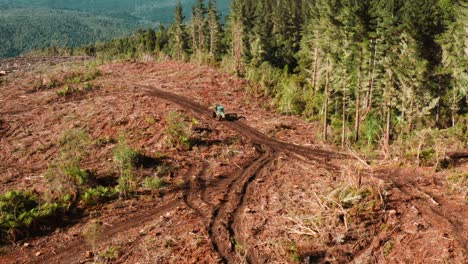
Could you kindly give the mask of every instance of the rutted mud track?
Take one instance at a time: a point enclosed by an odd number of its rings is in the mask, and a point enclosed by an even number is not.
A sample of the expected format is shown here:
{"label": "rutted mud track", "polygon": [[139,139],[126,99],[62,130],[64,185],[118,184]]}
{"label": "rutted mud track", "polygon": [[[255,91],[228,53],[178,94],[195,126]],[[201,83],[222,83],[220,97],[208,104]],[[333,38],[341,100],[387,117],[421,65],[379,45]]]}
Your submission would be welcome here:
{"label": "rutted mud track", "polygon": [[[235,249],[236,243],[242,243],[244,235],[240,233],[240,223],[237,222],[239,211],[242,206],[249,184],[272,162],[282,153],[290,158],[302,156],[327,169],[333,170],[337,168],[330,163],[331,159],[343,158],[344,155],[330,152],[319,149],[308,148],[279,141],[269,137],[241,122],[220,122],[224,126],[233,130],[250,140],[257,150],[257,156],[247,165],[241,168],[237,172],[215,181],[207,182],[203,179],[206,173],[207,165],[203,160],[199,160],[198,168],[191,166],[185,175],[186,185],[181,197],[162,206],[147,211],[143,211],[127,219],[107,228],[103,231],[101,243],[111,238],[113,234],[144,225],[168,211],[176,208],[184,203],[199,216],[201,222],[203,221],[214,251],[216,251],[222,263],[235,263],[239,261]],[[144,91],[147,96],[157,97],[179,105],[186,110],[191,112],[200,119],[210,119],[212,113],[209,109],[185,97],[148,86],[136,86],[140,91]],[[78,239],[61,249],[57,255],[44,256],[40,259],[33,261],[43,263],[59,263],[66,260],[83,260],[83,253],[86,249],[82,239]],[[248,262],[258,262],[248,251],[245,257]],[[213,198],[222,193],[222,198],[216,203],[212,202]]]}
{"label": "rutted mud track", "polygon": [[[303,125],[297,118],[272,114],[269,108],[260,109],[266,102],[243,94],[243,83],[234,81],[214,71],[206,75],[206,69],[173,63],[151,66],[136,63],[108,66],[103,80],[105,89],[97,96],[90,94],[90,98],[100,98],[106,115],[94,111],[94,107],[76,107],[82,112],[90,112],[89,118],[103,120],[117,118],[115,123],[131,120],[129,125],[103,125],[96,137],[101,137],[105,129],[139,128],[129,131],[151,135],[136,141],[150,155],[162,149],[158,144],[165,139],[161,133],[166,125],[163,116],[170,110],[184,110],[214,131],[208,135],[209,141],[220,141],[209,147],[195,148],[185,153],[174,150],[173,162],[183,165],[173,178],[169,178],[171,188],[163,189],[164,195],[139,196],[127,201],[120,200],[105,205],[103,214],[92,215],[51,235],[32,240],[33,246],[23,250],[19,244],[10,256],[0,256],[0,261],[22,263],[85,263],[85,251],[92,249],[82,235],[90,219],[100,219],[105,223],[95,252],[103,253],[109,246],[120,246],[120,255],[111,261],[117,263],[134,263],[146,257],[148,263],[260,263],[287,262],[290,257],[288,240],[301,241],[304,237],[297,238],[281,232],[288,222],[283,219],[296,204],[308,214],[310,210],[307,192],[319,200],[315,191],[324,188],[324,192],[346,177],[346,164],[354,162],[344,154],[289,143],[315,145],[312,139],[315,132],[313,124]],[[350,243],[328,256],[340,258],[342,252],[348,254],[340,260],[359,262],[370,258],[372,263],[389,262],[410,263],[419,258],[426,261],[447,256],[446,260],[459,260],[451,263],[462,263],[460,254],[467,255],[466,218],[465,205],[445,195],[443,183],[424,183],[429,178],[423,176],[416,179],[413,172],[397,172],[383,168],[376,176],[365,170],[364,175],[387,184],[383,188],[390,193],[385,199],[385,207],[375,221],[353,233],[363,232],[363,242]],[[249,121],[214,121],[210,107],[214,100],[247,117]],[[12,122],[30,111],[47,112],[45,107],[39,111],[37,107],[26,110],[11,106],[2,111]],[[15,122],[0,124],[0,134],[17,132],[21,122]],[[323,249],[305,248],[303,258],[313,256]],[[385,245],[395,245],[394,253],[384,257]],[[324,248],[323,252],[340,246],[333,241]],[[379,230],[383,220],[392,227],[387,231]],[[153,117],[156,123],[146,124],[146,115]],[[44,142],[42,149],[53,150],[53,146]],[[12,165],[6,169],[24,170],[24,167]],[[266,241],[280,236],[284,241]],[[125,113],[129,118],[120,118],[119,113]],[[277,242],[281,247],[265,244]],[[233,143],[222,144],[221,138]],[[55,152],[49,152],[47,157],[52,157]],[[156,256],[146,255],[151,250]],[[170,239],[174,244],[165,246]],[[189,153],[190,157],[180,156]]]}
{"label": "rutted mud track", "polygon": [[[303,156],[318,163],[329,169],[336,168],[329,163],[330,159],[343,157],[343,155],[329,152],[319,149],[312,149],[286,143],[270,138],[256,130],[241,122],[223,122],[222,124],[235,131],[252,141],[256,148],[259,156],[253,160],[250,164],[240,170],[237,174],[232,175],[208,190],[201,189],[199,184],[195,184],[191,180],[189,196],[192,199],[184,199],[189,203],[189,207],[195,210],[199,215],[203,209],[211,205],[202,198],[197,200],[197,196],[203,198],[202,191],[207,191],[212,192],[218,190],[225,194],[219,205],[213,207],[211,216],[204,215],[201,217],[211,219],[207,226],[213,248],[220,256],[223,262],[233,263],[238,261],[235,251],[236,243],[242,243],[242,234],[240,234],[237,221],[237,216],[244,200],[248,185],[261,173],[263,169],[277,157],[279,153],[298,155]],[[170,101],[179,105],[188,110],[193,111],[196,116],[205,119],[211,117],[212,111],[201,105],[179,95],[148,86],[136,86],[145,90],[147,95],[158,97]],[[249,262],[254,260],[247,254],[246,258]],[[199,180],[203,173],[196,178]],[[201,205],[197,208],[196,204]]]}
{"label": "rutted mud track", "polygon": [[[280,152],[289,156],[296,155],[302,156],[315,162],[319,165],[331,170],[337,168],[328,162],[332,159],[343,158],[345,155],[330,152],[319,149],[313,149],[286,143],[271,138],[241,122],[223,122],[222,124],[242,135],[252,141],[260,155],[252,161],[249,165],[242,169],[236,174],[229,177],[222,183],[215,187],[224,191],[224,196],[219,205],[214,207],[208,226],[208,231],[214,249],[221,257],[223,263],[234,263],[239,261],[235,253],[236,244],[243,242],[237,218],[239,210],[242,206],[249,183],[253,181],[262,171],[266,166],[277,158]],[[211,117],[212,111],[201,105],[182,96],[153,87],[147,86],[136,86],[145,90],[147,95],[153,96],[167,100],[182,106],[184,109],[193,111],[197,117],[205,119]],[[244,259],[248,262],[257,262],[247,251]],[[191,196],[194,197],[193,193],[201,191],[191,187]],[[200,214],[200,208],[195,209],[193,205],[190,206]]]}

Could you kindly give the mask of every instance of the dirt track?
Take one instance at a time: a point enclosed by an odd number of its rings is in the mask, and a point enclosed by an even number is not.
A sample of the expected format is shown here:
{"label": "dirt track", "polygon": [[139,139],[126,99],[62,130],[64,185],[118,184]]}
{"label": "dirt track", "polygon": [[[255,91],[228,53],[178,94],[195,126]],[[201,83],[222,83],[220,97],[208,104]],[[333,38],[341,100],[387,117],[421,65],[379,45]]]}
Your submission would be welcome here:
{"label": "dirt track", "polygon": [[[190,208],[196,212],[200,219],[209,219],[205,224],[214,250],[218,253],[222,262],[227,263],[235,263],[239,261],[235,253],[235,243],[240,243],[245,235],[239,232],[238,213],[243,204],[244,196],[250,183],[261,173],[263,169],[282,153],[287,154],[292,159],[296,154],[305,157],[328,169],[338,169],[331,164],[331,160],[345,157],[345,155],[330,152],[318,149],[313,149],[286,143],[270,138],[241,122],[232,122],[224,121],[223,125],[241,134],[253,142],[256,147],[258,156],[247,165],[236,173],[228,176],[218,182],[200,184],[200,180],[204,175],[203,165],[198,173],[192,170],[187,173],[188,178],[196,175],[195,179],[191,179],[182,197],[158,208],[141,212],[133,217],[106,229],[101,237],[108,238],[115,234],[137,226],[143,225],[167,211],[176,208],[182,201]],[[160,90],[154,87],[147,87],[139,86],[136,88],[144,88],[147,95],[161,98],[182,106],[185,110],[192,111],[194,115],[203,120],[211,117],[212,111],[182,96]],[[38,261],[41,263],[59,263],[72,259],[79,259],[83,255],[85,240],[78,240],[60,249],[57,255],[45,256]],[[218,205],[211,204],[206,197],[212,197],[220,193],[224,194]],[[257,259],[252,256],[246,255],[246,260],[250,263],[262,263],[268,259]]]}
{"label": "dirt track", "polygon": [[[115,263],[134,263],[142,258],[142,253],[135,253],[146,240],[146,228],[154,223],[164,223],[182,231],[202,238],[202,245],[195,244],[195,252],[188,251],[185,245],[176,256],[194,254],[185,262],[202,263],[254,263],[291,262],[291,258],[282,252],[281,259],[274,258],[258,244],[252,242],[269,234],[252,235],[250,220],[258,218],[259,226],[264,226],[268,219],[260,220],[272,216],[266,212],[270,202],[281,199],[276,196],[284,189],[292,193],[298,190],[300,201],[306,200],[303,194],[308,188],[315,190],[326,187],[326,182],[342,176],[342,164],[353,161],[351,157],[335,151],[328,151],[315,146],[305,146],[285,142],[289,136],[270,137],[259,123],[252,124],[253,114],[248,121],[214,122],[207,102],[191,94],[208,88],[217,91],[226,77],[209,68],[177,63],[149,64],[130,64],[103,66],[111,76],[104,76],[104,82],[117,87],[92,94],[88,97],[53,103],[53,109],[65,105],[65,115],[69,113],[69,107],[90,101],[93,105],[104,101],[106,107],[99,112],[81,106],[80,112],[90,112],[91,120],[117,119],[113,111],[103,116],[102,112],[113,110],[125,116],[135,111],[135,103],[122,107],[129,101],[147,104],[150,109],[153,101],[157,104],[178,105],[180,109],[201,120],[243,137],[256,150],[236,169],[212,178],[212,164],[202,157],[197,156],[191,157],[182,176],[185,184],[180,192],[176,192],[161,202],[136,202],[131,212],[125,212],[105,227],[97,243],[102,246],[113,244],[116,236],[120,235],[125,242],[125,253],[116,259]],[[353,261],[357,263],[416,262],[416,257],[425,263],[444,258],[453,263],[462,263],[467,253],[467,225],[468,213],[464,204],[438,194],[444,192],[443,185],[427,181],[423,173],[384,169],[373,173],[369,170],[364,173],[370,180],[378,178],[386,182],[389,191],[387,207],[378,209],[386,213],[385,219],[372,219],[363,222],[364,231],[356,231],[360,241],[355,242],[350,238],[352,248],[329,241],[328,247],[310,251],[312,257],[318,256],[316,262],[344,263]],[[20,263],[85,263],[84,252],[91,249],[85,239],[74,231],[63,231],[64,235],[57,234],[59,243],[42,242],[35,249],[28,249],[29,258],[20,248],[10,255],[0,256],[0,261]],[[31,116],[44,114],[50,105],[48,100],[41,110],[14,107],[2,108],[8,127],[5,138],[12,137],[19,133],[21,126],[11,120],[24,115]],[[292,175],[283,171],[274,178],[273,172],[282,165],[303,167]],[[185,261],[164,254],[158,261],[154,260],[147,263],[179,263]],[[393,251],[386,256],[382,252],[390,240],[393,244]],[[178,75],[189,76],[192,87],[180,80]],[[27,97],[27,93],[17,92],[8,98]],[[283,208],[273,208],[276,215],[286,215]],[[135,120],[128,126],[141,127],[142,121]],[[220,100],[233,91],[225,91],[214,100]],[[44,150],[49,158],[55,151],[50,147]],[[379,230],[383,224],[392,226],[391,230]],[[103,131],[114,129],[98,122]],[[146,145],[156,145],[158,140],[153,139]],[[38,257],[34,257],[35,250],[43,253]],[[208,75],[215,79],[200,81]],[[300,175],[311,170],[306,179]],[[162,236],[159,232],[153,232],[151,236]],[[138,81],[141,79],[150,80],[148,84]],[[22,102],[22,105],[35,105],[30,102]],[[343,252],[334,250],[343,246]],[[32,167],[33,173],[41,169]],[[291,186],[282,182],[292,181]],[[17,129],[10,128],[9,123],[14,125]],[[231,83],[226,87],[236,87]],[[421,182],[413,177],[422,178]],[[199,72],[208,72],[205,76]]]}

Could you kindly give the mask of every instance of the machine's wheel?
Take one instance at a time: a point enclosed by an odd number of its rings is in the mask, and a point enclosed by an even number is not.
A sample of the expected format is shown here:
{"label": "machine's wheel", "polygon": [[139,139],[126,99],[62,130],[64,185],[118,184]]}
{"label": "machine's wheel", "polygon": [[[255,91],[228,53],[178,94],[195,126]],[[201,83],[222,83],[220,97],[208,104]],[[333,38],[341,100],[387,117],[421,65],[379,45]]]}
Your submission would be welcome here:
{"label": "machine's wheel", "polygon": [[216,112],[213,112],[212,117],[214,118],[218,117],[217,116]]}

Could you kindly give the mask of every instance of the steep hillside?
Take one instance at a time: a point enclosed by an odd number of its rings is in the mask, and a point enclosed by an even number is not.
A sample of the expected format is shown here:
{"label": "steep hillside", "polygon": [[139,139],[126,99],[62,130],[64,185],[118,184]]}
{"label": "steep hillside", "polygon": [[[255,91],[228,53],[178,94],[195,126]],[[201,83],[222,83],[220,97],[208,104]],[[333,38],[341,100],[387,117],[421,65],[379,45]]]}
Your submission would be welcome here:
{"label": "steep hillside", "polygon": [[[245,94],[248,82],[210,67],[178,62],[117,62],[100,65],[90,62],[75,64],[63,64],[10,73],[0,79],[0,214],[1,263],[244,263],[464,263],[467,252],[466,167],[466,156],[460,155],[450,171],[438,173],[429,168],[401,168],[392,163],[378,160],[364,160],[352,152],[343,152],[316,141],[319,126],[296,117],[274,113],[267,98]],[[214,104],[225,105],[227,119],[219,121],[212,116]]]}

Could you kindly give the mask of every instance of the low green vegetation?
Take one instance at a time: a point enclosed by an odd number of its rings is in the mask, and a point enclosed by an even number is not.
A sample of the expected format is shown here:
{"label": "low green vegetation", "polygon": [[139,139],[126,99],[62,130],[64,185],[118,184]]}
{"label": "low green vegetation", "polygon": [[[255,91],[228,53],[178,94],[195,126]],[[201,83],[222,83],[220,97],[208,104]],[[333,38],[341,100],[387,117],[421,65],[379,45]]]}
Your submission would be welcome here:
{"label": "low green vegetation", "polygon": [[171,111],[167,117],[167,122],[168,124],[166,130],[167,142],[170,147],[180,147],[189,149],[192,145],[190,128],[191,126],[187,116],[181,113],[176,111]]}
{"label": "low green vegetation", "polygon": [[64,77],[64,81],[65,83],[74,84],[85,83],[93,80],[100,76],[101,76],[101,72],[98,69],[94,68],[87,68],[83,71],[78,71],[72,72],[68,74]]}
{"label": "low green vegetation", "polygon": [[447,155],[450,150],[464,149],[468,144],[468,133],[461,123],[454,127],[446,129],[424,129],[415,132],[402,139],[394,144],[394,154],[407,160],[412,161],[417,165],[432,166],[437,170],[450,167],[450,165],[447,161]]}
{"label": "low green vegetation", "polygon": [[59,143],[60,151],[55,161],[49,165],[49,169],[45,175],[50,185],[50,197],[53,199],[58,199],[66,195],[70,195],[74,200],[78,198],[79,192],[83,190],[90,180],[90,173],[80,167],[81,160],[88,155],[88,152],[90,140],[89,136],[84,130],[67,130],[60,136]]}
{"label": "low green vegetation", "polygon": [[385,243],[383,246],[382,251],[384,256],[386,257],[390,255],[394,247],[394,242],[390,240],[386,242]]}
{"label": "low green vegetation", "polygon": [[64,205],[56,202],[53,203],[47,202],[37,198],[37,196],[29,191],[7,191],[4,195],[0,195],[0,226],[1,230],[0,239],[3,240],[8,239],[13,241],[21,238],[30,231],[39,231],[40,227],[49,224],[53,222],[52,218],[63,212],[65,207]]}
{"label": "low green vegetation", "polygon": [[[92,152],[92,148],[108,144],[115,144],[114,140],[110,138],[105,138],[101,140],[92,140],[86,131],[78,129],[71,129],[65,131],[61,134],[57,143],[59,150],[55,159],[50,165],[44,176],[48,184],[47,192],[40,194],[28,190],[16,191],[10,191],[0,195],[0,243],[8,240],[15,241],[41,231],[51,230],[58,225],[63,223],[66,215],[72,214],[78,210],[82,210],[103,204],[118,198],[130,198],[140,184],[145,189],[155,193],[168,184],[162,177],[169,176],[176,168],[163,162],[153,161],[152,158],[142,156],[140,152],[131,148],[125,138],[121,136],[112,151],[114,164],[118,173],[115,186],[113,182],[107,186],[100,185],[96,174],[82,167],[84,161]],[[143,158],[150,159],[155,165],[156,176],[141,179],[137,177],[138,166],[143,166]],[[110,251],[108,256],[102,256],[107,259],[115,254]],[[163,159],[165,155],[159,155],[158,160]],[[92,229],[88,235],[94,236]]]}
{"label": "low green vegetation", "polygon": [[55,81],[45,85],[47,89],[63,85],[63,87],[56,91],[57,96],[62,97],[67,97],[74,94],[80,93],[84,93],[100,89],[100,86],[95,85],[90,82],[100,76],[101,76],[101,72],[97,69],[93,67],[90,67],[80,71],[76,71],[69,73],[65,76],[61,82]]}
{"label": "low green vegetation", "polygon": [[110,244],[104,251],[99,254],[99,258],[104,260],[105,263],[115,260],[120,256],[122,252],[120,251],[122,250],[119,246],[111,245]]}
{"label": "low green vegetation", "polygon": [[166,185],[166,183],[162,178],[155,176],[153,177],[146,177],[143,182],[143,186],[148,190],[149,190],[153,193],[158,191],[161,188]]}
{"label": "low green vegetation", "polygon": [[449,172],[449,174],[447,177],[447,182],[449,187],[453,192],[458,193],[465,195],[465,199],[468,199],[468,173],[463,171],[452,171],[454,172]]}
{"label": "low green vegetation", "polygon": [[114,163],[118,171],[120,176],[119,176],[117,189],[121,197],[129,197],[131,193],[135,190],[137,186],[137,182],[135,176],[135,168],[141,155],[140,151],[132,150],[127,143],[125,137],[121,136],[118,141],[117,146],[113,150],[113,157]]}
{"label": "low green vegetation", "polygon": [[95,188],[90,188],[86,189],[82,195],[81,200],[82,204],[88,206],[96,205],[104,203],[113,200],[118,197],[118,191],[116,188],[110,187],[98,186]]}
{"label": "low green vegetation", "polygon": [[100,220],[95,220],[91,222],[84,228],[83,235],[86,240],[86,241],[92,248],[92,249],[93,254],[96,250],[97,245],[98,241],[101,237],[103,230],[103,224]]}

